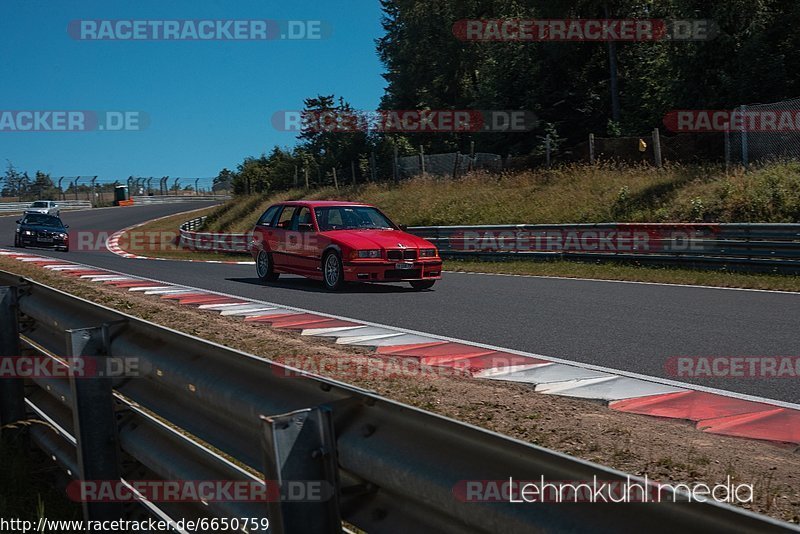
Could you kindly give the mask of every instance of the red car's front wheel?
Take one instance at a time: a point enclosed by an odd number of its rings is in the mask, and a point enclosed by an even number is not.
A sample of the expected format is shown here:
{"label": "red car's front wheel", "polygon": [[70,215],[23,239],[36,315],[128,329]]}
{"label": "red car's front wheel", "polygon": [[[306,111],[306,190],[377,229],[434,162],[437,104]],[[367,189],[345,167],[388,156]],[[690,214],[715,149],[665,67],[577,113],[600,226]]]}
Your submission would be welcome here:
{"label": "red car's front wheel", "polygon": [[344,273],[341,259],[337,253],[333,251],[326,253],[322,263],[323,281],[326,288],[331,291],[335,291],[341,288],[344,283]]}

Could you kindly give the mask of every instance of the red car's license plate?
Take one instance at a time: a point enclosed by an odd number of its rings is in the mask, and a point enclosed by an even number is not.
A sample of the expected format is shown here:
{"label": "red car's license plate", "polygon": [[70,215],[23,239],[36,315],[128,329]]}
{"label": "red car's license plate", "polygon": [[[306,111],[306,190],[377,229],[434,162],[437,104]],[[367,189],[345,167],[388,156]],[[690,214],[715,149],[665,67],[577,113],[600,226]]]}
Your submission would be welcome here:
{"label": "red car's license plate", "polygon": [[399,270],[408,270],[413,269],[414,265],[413,263],[397,263],[396,265],[396,269]]}

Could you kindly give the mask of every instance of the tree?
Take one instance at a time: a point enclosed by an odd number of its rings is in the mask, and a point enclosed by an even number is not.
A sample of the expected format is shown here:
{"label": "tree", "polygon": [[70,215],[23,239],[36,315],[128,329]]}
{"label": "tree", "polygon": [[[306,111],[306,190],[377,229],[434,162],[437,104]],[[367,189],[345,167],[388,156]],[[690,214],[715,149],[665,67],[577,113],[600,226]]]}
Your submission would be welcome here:
{"label": "tree", "polygon": [[4,185],[2,192],[2,196],[9,197],[22,197],[26,195],[30,187],[30,180],[27,172],[20,173],[14,166],[11,161],[7,160],[7,167],[3,177]]}
{"label": "tree", "polygon": [[233,185],[233,181],[235,177],[235,173],[226,168],[223,168],[218,175],[218,176],[213,179],[213,185],[212,187],[213,191],[230,191]]}
{"label": "tree", "polygon": [[56,188],[49,174],[40,171],[36,171],[34,182],[30,185],[31,194],[39,199],[48,198],[55,198],[55,192]]}

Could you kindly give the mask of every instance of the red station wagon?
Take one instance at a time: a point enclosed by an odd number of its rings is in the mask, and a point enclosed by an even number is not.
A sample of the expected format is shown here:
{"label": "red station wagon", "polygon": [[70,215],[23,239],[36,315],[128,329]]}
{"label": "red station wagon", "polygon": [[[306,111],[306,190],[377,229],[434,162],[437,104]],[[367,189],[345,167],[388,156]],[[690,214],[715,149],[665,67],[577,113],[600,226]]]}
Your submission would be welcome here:
{"label": "red station wagon", "polygon": [[436,280],[441,279],[442,261],[435,246],[428,241],[403,231],[378,209],[365,204],[330,201],[293,201],[270,206],[259,220],[253,232],[251,252],[256,262],[258,276],[265,281],[276,281],[281,273],[295,274],[322,281],[328,290],[337,290],[346,282],[409,282],[414,289],[421,290],[432,288]]}

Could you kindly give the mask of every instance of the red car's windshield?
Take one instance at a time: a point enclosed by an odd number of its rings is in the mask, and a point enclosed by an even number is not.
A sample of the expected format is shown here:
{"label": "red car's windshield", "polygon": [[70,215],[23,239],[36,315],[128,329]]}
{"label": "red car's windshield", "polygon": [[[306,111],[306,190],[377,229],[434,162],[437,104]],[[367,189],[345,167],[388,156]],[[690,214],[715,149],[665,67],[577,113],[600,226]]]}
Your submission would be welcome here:
{"label": "red car's windshield", "polygon": [[396,229],[395,225],[379,211],[373,207],[351,206],[341,206],[335,207],[316,208],[315,212],[320,232],[339,230],[368,229]]}

